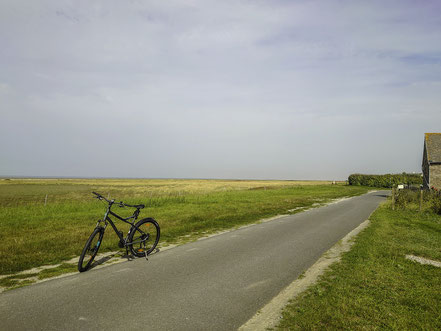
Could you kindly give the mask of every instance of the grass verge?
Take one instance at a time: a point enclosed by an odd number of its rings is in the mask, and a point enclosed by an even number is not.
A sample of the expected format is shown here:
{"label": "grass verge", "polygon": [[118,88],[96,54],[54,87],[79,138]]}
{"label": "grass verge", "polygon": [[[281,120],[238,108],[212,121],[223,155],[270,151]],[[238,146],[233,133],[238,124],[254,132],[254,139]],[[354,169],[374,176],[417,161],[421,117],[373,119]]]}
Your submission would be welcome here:
{"label": "grass verge", "polygon": [[20,286],[27,285],[36,281],[31,279],[37,277],[38,273],[32,273],[30,274],[23,274],[13,275],[0,279],[0,286],[6,288],[14,288]]}
{"label": "grass verge", "polygon": [[404,210],[392,211],[386,202],[371,217],[371,225],[359,235],[351,250],[343,255],[341,262],[335,264],[322,276],[318,282],[301,295],[293,300],[284,310],[282,319],[277,328],[290,330],[305,329],[311,330],[334,329],[441,329],[441,290],[440,281],[441,269],[428,265],[423,265],[407,260],[404,255],[410,254],[441,261],[441,216],[431,213],[419,213],[415,211]]}
{"label": "grass verge", "polygon": [[78,271],[77,266],[78,265],[74,264],[63,263],[57,267],[43,270],[42,271],[38,273],[38,279],[41,280],[43,279],[55,277],[65,273],[69,273]]}

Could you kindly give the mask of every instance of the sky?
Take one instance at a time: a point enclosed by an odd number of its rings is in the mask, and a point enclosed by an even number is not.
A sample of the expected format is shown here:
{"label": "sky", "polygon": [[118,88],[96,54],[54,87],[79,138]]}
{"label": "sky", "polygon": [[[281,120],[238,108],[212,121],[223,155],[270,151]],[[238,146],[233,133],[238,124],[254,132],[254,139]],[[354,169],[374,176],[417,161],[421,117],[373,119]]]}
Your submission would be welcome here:
{"label": "sky", "polygon": [[0,0],[0,176],[39,176],[260,179],[314,179],[345,180],[350,173],[384,173],[421,172],[424,132],[441,132],[441,1],[347,1],[343,0],[301,1],[292,0],[250,1],[113,1],[42,1]]}

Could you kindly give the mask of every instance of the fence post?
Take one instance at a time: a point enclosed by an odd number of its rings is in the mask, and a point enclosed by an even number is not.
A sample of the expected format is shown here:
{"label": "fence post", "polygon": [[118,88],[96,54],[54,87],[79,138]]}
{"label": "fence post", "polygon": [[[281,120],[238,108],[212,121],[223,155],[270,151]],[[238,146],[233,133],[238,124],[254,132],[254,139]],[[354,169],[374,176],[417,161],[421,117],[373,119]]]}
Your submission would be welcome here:
{"label": "fence post", "polygon": [[45,207],[47,204],[47,200],[48,196],[46,193],[44,205]]}
{"label": "fence post", "polygon": [[392,191],[392,210],[395,210],[395,189],[393,186]]}
{"label": "fence post", "polygon": [[419,212],[423,211],[422,210],[423,196],[423,191],[424,190],[420,189],[420,199],[419,208]]}

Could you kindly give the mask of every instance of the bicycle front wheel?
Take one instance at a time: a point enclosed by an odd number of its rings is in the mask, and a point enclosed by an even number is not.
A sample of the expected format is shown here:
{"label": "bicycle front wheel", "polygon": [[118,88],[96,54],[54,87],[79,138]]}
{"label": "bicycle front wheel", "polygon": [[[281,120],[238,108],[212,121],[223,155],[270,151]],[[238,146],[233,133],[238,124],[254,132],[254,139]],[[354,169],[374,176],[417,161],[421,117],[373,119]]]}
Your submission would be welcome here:
{"label": "bicycle front wheel", "polygon": [[81,254],[78,264],[78,268],[79,272],[83,272],[89,269],[94,259],[98,252],[104,233],[104,229],[100,227],[96,227],[87,241],[85,246]]}
{"label": "bicycle front wheel", "polygon": [[160,228],[157,222],[152,218],[148,218],[138,221],[132,230],[128,238],[128,245],[133,255],[139,257],[144,257],[152,252],[155,248],[159,240],[160,236]]}

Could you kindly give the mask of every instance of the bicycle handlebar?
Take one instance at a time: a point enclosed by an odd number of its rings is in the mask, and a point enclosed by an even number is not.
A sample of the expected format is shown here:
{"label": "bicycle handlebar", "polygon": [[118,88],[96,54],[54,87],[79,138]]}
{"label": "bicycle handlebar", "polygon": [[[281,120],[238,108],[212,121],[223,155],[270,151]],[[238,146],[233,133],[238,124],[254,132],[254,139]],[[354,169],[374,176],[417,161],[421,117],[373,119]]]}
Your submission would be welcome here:
{"label": "bicycle handlebar", "polygon": [[91,192],[96,195],[96,198],[100,200],[104,200],[108,202],[108,203],[112,202],[110,201],[98,193],[96,192]]}
{"label": "bicycle handlebar", "polygon": [[[144,208],[146,206],[144,204],[134,205],[132,205],[126,204],[121,201],[116,203],[121,207],[131,207],[135,208],[140,209]],[[104,200],[110,204],[111,202],[113,205],[114,201],[115,200],[109,200],[104,197],[100,194],[96,192],[91,192],[96,195],[96,198],[100,200]]]}

